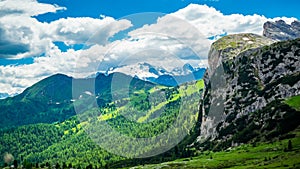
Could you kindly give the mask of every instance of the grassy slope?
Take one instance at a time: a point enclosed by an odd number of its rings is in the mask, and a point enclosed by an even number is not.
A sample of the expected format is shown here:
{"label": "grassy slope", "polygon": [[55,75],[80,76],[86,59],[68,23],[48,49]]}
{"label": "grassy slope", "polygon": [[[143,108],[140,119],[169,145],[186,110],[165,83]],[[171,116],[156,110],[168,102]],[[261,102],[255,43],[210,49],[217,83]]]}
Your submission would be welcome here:
{"label": "grassy slope", "polygon": [[172,99],[161,103],[153,108],[149,111],[147,112],[146,116],[139,118],[137,122],[141,123],[147,120],[151,115],[153,113],[156,111],[157,111],[162,108],[169,103],[177,100],[181,97],[185,96],[189,96],[199,91],[199,89],[203,89],[204,87],[204,81],[202,80],[200,80],[196,82],[195,85],[182,86],[179,89],[179,94],[174,95]]}
{"label": "grassy slope", "polygon": [[286,103],[290,106],[294,108],[299,111],[300,111],[300,95],[296,96],[290,98],[285,101],[285,103]]}
{"label": "grassy slope", "polygon": [[[300,168],[300,128],[297,128],[296,130],[290,133],[290,135],[296,134],[295,138],[290,139],[279,140],[275,142],[271,143],[260,143],[254,146],[249,144],[247,144],[234,148],[230,150],[219,152],[208,152],[208,151],[200,153],[198,156],[191,158],[180,159],[170,162],[159,164],[141,166],[133,167],[134,168],[141,168],[145,169],[156,168],[234,168],[238,169],[251,168]],[[283,150],[287,148],[288,140],[292,140],[292,150],[288,151]]]}
{"label": "grassy slope", "polygon": [[[245,144],[241,146],[229,150],[217,152],[198,152],[198,155],[196,157],[180,159],[174,161],[157,164],[141,166],[133,167],[134,168],[141,168],[145,169],[152,168],[238,168],[294,168],[300,168],[300,126],[296,130],[285,135],[288,139],[278,140],[274,142],[268,143],[263,142],[256,145]],[[286,99],[284,102],[299,111],[300,105],[300,95]],[[292,150],[286,151],[289,139],[292,143]],[[290,139],[288,138],[294,136],[294,138]]]}

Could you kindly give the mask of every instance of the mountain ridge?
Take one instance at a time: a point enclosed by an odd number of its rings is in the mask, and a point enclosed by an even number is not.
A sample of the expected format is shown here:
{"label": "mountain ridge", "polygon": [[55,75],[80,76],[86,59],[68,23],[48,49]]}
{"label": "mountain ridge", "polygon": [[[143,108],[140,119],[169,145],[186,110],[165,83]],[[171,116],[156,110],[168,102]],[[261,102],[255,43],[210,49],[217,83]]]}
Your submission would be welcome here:
{"label": "mountain ridge", "polygon": [[263,32],[263,36],[270,38],[277,41],[292,40],[298,38],[300,38],[300,21],[296,20],[290,24],[288,24],[284,21],[283,20],[279,20],[274,22],[269,21],[265,23],[264,22],[263,28],[264,28]]}
{"label": "mountain ridge", "polygon": [[133,77],[139,78],[139,79],[155,83],[162,85],[171,86],[175,86],[192,81],[202,79],[203,76],[206,69],[205,68],[193,67],[191,64],[187,63],[180,67],[173,68],[171,71],[169,71],[161,67],[156,67],[148,63],[143,62],[139,62],[139,63],[132,65],[124,65],[116,67],[114,67],[105,72],[106,75],[116,72],[120,72],[124,73]]}
{"label": "mountain ridge", "polygon": [[[130,85],[135,85],[139,88],[143,87],[143,85],[155,85],[149,82],[143,81],[121,73],[115,73],[108,75],[100,74],[95,78],[91,78],[75,79],[69,76],[62,74],[56,74],[48,77],[40,81],[28,88],[24,90],[21,94],[1,100],[0,101],[0,115],[5,118],[1,118],[0,123],[0,127],[7,127],[18,126],[27,124],[42,123],[49,123],[66,120],[72,116],[77,115],[73,107],[73,102],[79,99],[79,96],[83,94],[93,86],[94,91],[87,91],[97,95],[102,95],[104,99],[101,98],[97,99],[99,105],[104,105],[111,100],[110,91],[111,87],[111,83],[114,76],[120,79],[124,79],[126,81],[132,81]],[[72,84],[76,84],[76,86],[72,86]]]}
{"label": "mountain ridge", "polygon": [[[52,99],[53,110],[63,113],[61,107],[65,100],[67,105],[72,106],[71,98],[81,102],[81,98],[98,97],[97,103],[105,103],[95,109],[89,109],[80,114],[80,121],[71,113],[69,117],[62,116],[60,120],[55,119],[51,122],[38,122],[50,124],[35,124],[29,125],[25,123],[18,127],[0,130],[1,143],[8,146],[0,147],[1,152],[12,151],[17,159],[34,163],[51,164],[61,164],[72,163],[76,168],[88,167],[92,164],[96,167],[106,168],[111,167],[127,167],[133,165],[142,165],[146,162],[160,163],[165,161],[189,157],[185,162],[192,161],[193,156],[201,155],[213,162],[214,158],[212,151],[218,151],[222,154],[242,144],[246,144],[245,152],[254,152],[257,143],[266,143],[300,136],[289,133],[299,127],[300,111],[300,103],[299,99],[300,91],[300,39],[278,42],[268,38],[252,34],[238,34],[225,36],[211,46],[209,57],[210,68],[206,72],[204,77],[205,85],[203,97],[198,99],[198,91],[202,96],[203,86],[203,81],[193,82],[178,86],[170,87],[161,86],[120,73],[104,74],[99,74],[94,78],[74,79],[64,75],[54,75],[33,86],[20,95],[0,101],[0,103],[11,102],[16,98],[21,103],[12,106],[19,107],[28,102],[37,106],[36,97],[47,102]],[[149,159],[122,158],[106,151],[100,147],[87,136],[86,126],[92,127],[105,122],[122,134],[140,138],[153,136],[166,130],[180,109],[187,113],[194,112],[191,116],[184,117],[184,119],[196,120],[195,125],[186,133],[189,133],[178,145],[162,154]],[[128,98],[112,100],[110,87],[113,82],[120,84],[130,82],[129,94]],[[120,151],[128,150],[130,146],[138,145],[138,142],[127,142],[123,140],[113,147]],[[56,92],[68,91],[72,94],[63,95],[51,93],[52,88],[44,85],[55,86],[52,82],[62,81],[60,89]],[[73,82],[81,88],[75,96],[68,84]],[[156,99],[153,103],[147,104],[153,93]],[[43,145],[46,139],[49,143],[39,149],[33,145]],[[15,117],[5,117],[16,124]],[[124,90],[117,90],[115,94],[125,94]],[[29,136],[22,137],[25,130],[30,132]],[[22,146],[20,152],[16,147],[21,145],[29,145],[25,148]],[[183,128],[195,123],[182,123]],[[184,96],[186,97],[182,109],[180,104]],[[277,160],[283,156],[274,155],[273,159]],[[48,112],[40,115],[44,117],[54,112]],[[158,146],[169,139],[156,142]],[[0,104],[1,111],[12,107],[4,107]],[[142,153],[151,147],[137,150]],[[275,150],[262,150],[272,154]],[[186,64],[186,69],[192,71],[190,66]],[[218,166],[218,167],[233,166],[230,164]],[[41,141],[43,134],[48,137]],[[293,149],[281,151],[298,151]],[[253,150],[248,146],[253,144]],[[165,79],[173,77],[167,75]],[[7,116],[7,112],[0,112]],[[62,114],[53,114],[57,117]],[[182,131],[178,133],[171,134],[176,136]],[[90,87],[91,83],[96,88]],[[294,166],[298,160],[294,160]],[[26,148],[33,153],[27,152]],[[38,137],[33,136],[38,133]],[[23,121],[27,119],[22,117]],[[137,119],[137,123],[133,122]]]}

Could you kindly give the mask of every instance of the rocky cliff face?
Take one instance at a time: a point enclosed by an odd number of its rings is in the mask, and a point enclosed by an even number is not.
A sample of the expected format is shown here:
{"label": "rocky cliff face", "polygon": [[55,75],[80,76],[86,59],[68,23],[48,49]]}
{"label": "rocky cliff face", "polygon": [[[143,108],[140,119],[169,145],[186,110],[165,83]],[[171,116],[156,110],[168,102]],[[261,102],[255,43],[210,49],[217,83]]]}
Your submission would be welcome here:
{"label": "rocky cliff face", "polygon": [[300,23],[299,21],[295,21],[290,24],[290,25],[285,22],[286,21],[280,20],[279,21],[273,22],[266,22],[264,25],[264,30],[263,35],[274,40],[280,41],[287,40],[292,40],[298,38],[300,38]]}
{"label": "rocky cliff face", "polygon": [[[300,117],[296,110],[291,108],[284,103],[283,99],[300,94],[300,39],[291,41],[273,43],[273,40],[253,34],[239,34],[224,37],[214,43],[211,47],[209,55],[209,63],[210,67],[205,76],[205,81],[206,87],[201,110],[202,116],[201,133],[198,138],[198,142],[203,143],[202,147],[209,142],[216,148],[226,147],[235,142],[247,142],[253,140],[254,138],[270,137],[269,134],[279,135],[283,132],[291,129],[300,124],[298,120],[282,126],[286,119]],[[257,137],[258,132],[261,137]]]}

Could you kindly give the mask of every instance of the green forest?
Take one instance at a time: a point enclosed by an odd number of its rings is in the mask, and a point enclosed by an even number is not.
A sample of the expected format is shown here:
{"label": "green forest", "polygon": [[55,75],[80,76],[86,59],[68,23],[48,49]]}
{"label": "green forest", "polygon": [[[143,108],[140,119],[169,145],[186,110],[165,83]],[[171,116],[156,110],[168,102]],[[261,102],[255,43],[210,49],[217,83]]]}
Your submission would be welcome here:
{"label": "green forest", "polygon": [[[122,98],[88,110],[82,113],[72,116],[61,122],[31,124],[1,129],[0,132],[0,151],[3,156],[12,157],[0,162],[2,167],[16,164],[21,165],[26,168],[46,167],[65,168],[69,167],[78,168],[106,168],[115,166],[122,167],[122,163],[130,165],[136,165],[144,163],[165,161],[191,155],[193,150],[186,148],[186,145],[191,144],[193,139],[186,139],[178,145],[172,148],[164,154],[150,158],[136,160],[135,157],[171,141],[181,133],[186,133],[185,138],[189,138],[196,137],[199,126],[197,126],[198,114],[198,105],[202,91],[204,87],[204,83],[202,79],[200,81],[188,83],[178,87],[166,87],[157,85],[153,87],[147,87],[144,91],[140,87],[130,91],[129,98]],[[97,132],[88,135],[86,131],[96,130],[98,127],[102,127],[102,123],[108,125],[116,131],[129,138],[153,138],[161,134],[169,128],[176,128],[166,135],[167,140],[155,140],[156,144],[143,147],[125,157],[111,153],[97,144]],[[133,147],[139,147],[138,142],[128,142],[124,141],[113,145],[116,151],[125,151]],[[107,143],[113,142],[113,135],[108,131],[105,136]],[[73,104],[81,105],[85,101],[79,100]]]}

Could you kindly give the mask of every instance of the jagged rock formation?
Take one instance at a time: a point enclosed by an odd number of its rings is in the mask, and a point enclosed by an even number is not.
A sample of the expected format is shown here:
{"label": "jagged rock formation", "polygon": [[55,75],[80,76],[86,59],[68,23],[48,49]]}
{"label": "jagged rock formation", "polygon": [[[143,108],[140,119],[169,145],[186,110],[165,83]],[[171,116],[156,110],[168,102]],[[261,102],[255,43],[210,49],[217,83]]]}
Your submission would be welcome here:
{"label": "jagged rock formation", "polygon": [[280,41],[287,40],[292,40],[298,38],[300,38],[300,23],[299,21],[295,21],[290,24],[290,25],[285,22],[286,21],[281,20],[274,22],[269,22],[271,21],[266,22],[263,27],[264,28],[263,35],[264,36],[270,38],[274,40]]}
{"label": "jagged rock formation", "polygon": [[[288,118],[283,118],[287,112],[292,114],[293,118],[300,117],[298,113],[293,115],[294,110],[282,104],[282,99],[300,94],[300,39],[291,41],[273,43],[273,40],[253,34],[239,34],[224,37],[212,44],[209,55],[209,63],[210,67],[205,76],[205,80],[206,88],[203,99],[201,133],[198,138],[198,142],[206,144],[209,142],[214,142],[217,148],[224,147],[224,144],[228,146],[233,142],[246,142],[255,138],[252,131],[261,132],[268,131],[268,133],[279,125]],[[300,122],[299,121],[283,126],[290,129]],[[252,135],[248,139],[247,134]]]}

